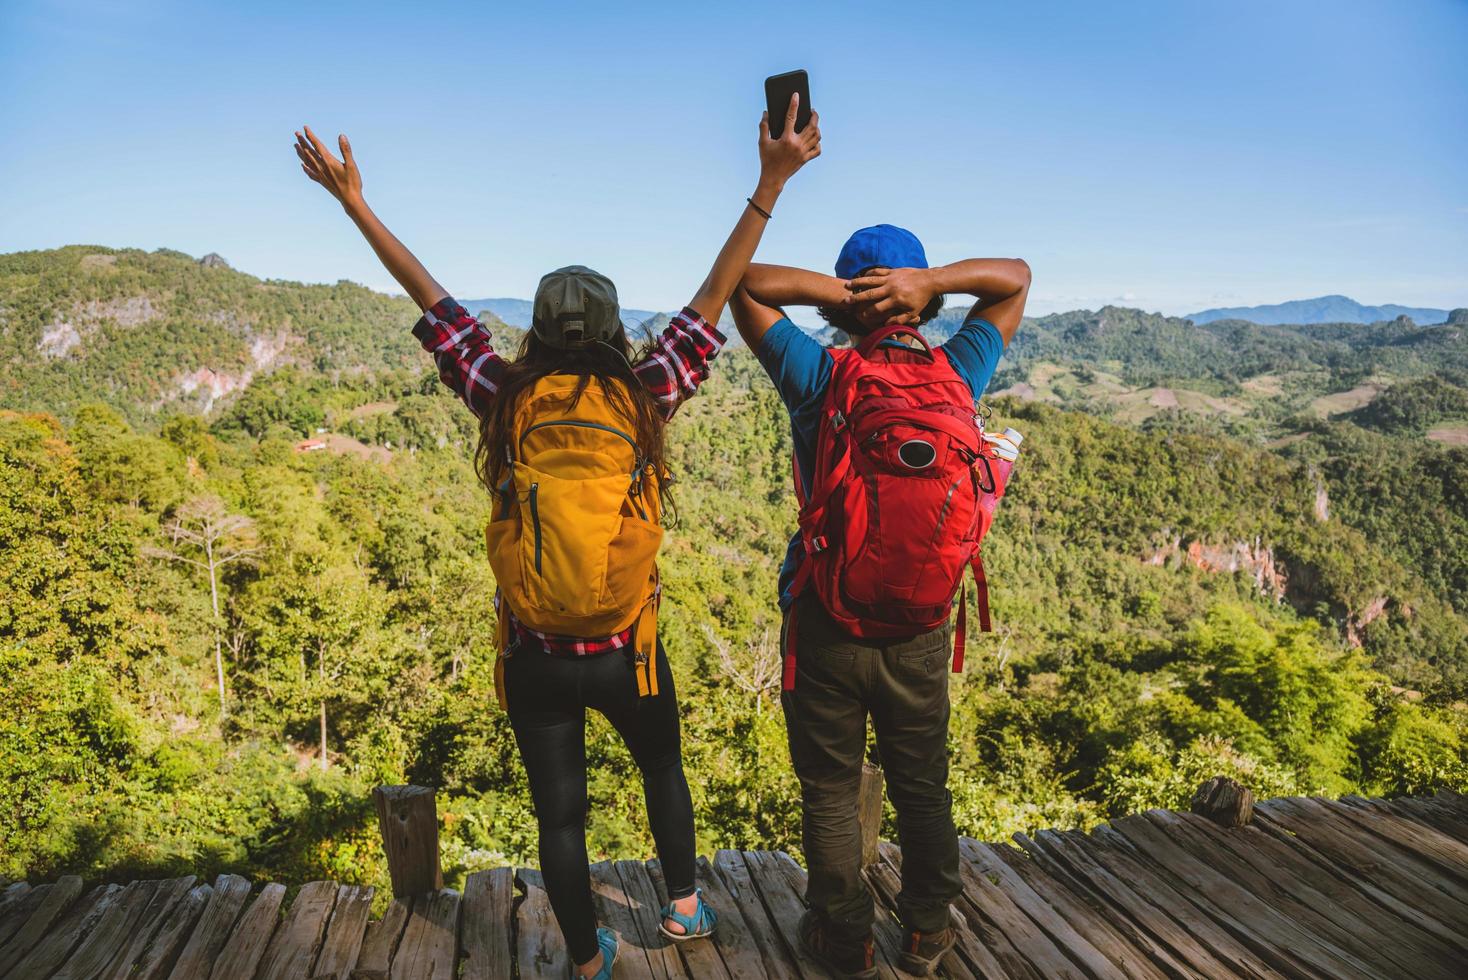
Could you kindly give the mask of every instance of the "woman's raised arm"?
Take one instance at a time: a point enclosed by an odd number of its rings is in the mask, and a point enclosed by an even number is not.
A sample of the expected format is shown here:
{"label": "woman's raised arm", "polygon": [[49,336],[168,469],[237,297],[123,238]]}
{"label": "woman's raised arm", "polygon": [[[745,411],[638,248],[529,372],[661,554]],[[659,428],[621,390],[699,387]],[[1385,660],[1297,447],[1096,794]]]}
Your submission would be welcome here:
{"label": "woman's raised arm", "polygon": [[448,292],[432,277],[421,263],[367,206],[362,191],[362,180],[346,135],[337,137],[342,159],[338,160],[309,127],[303,127],[303,132],[297,131],[295,148],[305,174],[333,195],[356,224],[384,266],[421,310],[427,311],[448,296]]}
{"label": "woman's raised arm", "polygon": [[782,136],[777,140],[770,136],[768,113],[763,114],[759,127],[760,178],[756,187],[733,230],[715,260],[707,278],[688,305],[711,323],[717,324],[725,306],[747,270],[785,184],[801,167],[821,154],[818,114],[813,112],[805,129],[796,133],[795,121],[799,105],[799,94],[794,94],[791,99]]}

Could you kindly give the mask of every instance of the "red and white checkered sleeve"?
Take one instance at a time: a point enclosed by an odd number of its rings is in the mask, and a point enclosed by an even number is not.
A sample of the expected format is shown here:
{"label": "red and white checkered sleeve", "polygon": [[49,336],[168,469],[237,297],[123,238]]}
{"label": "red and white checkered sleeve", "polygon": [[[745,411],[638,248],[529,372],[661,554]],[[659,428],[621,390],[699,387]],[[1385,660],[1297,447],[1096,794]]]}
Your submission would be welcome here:
{"label": "red and white checkered sleeve", "polygon": [[709,374],[709,364],[727,342],[724,334],[693,309],[685,307],[670,322],[654,343],[646,355],[633,369],[657,401],[664,418],[670,419],[681,404],[693,396]]}
{"label": "red and white checkered sleeve", "polygon": [[497,393],[506,363],[492,348],[490,332],[451,297],[445,297],[423,314],[413,329],[413,334],[434,358],[442,381],[459,395],[469,409],[477,416],[483,416]]}

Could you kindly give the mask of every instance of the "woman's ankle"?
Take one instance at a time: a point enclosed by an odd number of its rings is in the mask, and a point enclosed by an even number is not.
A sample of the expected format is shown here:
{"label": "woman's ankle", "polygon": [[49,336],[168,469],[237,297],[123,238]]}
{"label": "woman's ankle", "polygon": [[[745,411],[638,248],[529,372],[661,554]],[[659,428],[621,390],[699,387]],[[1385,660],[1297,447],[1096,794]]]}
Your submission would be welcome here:
{"label": "woman's ankle", "polygon": [[[696,891],[694,893],[677,899],[670,899],[670,910],[684,916],[692,916],[698,911],[699,897]],[[664,920],[664,927],[676,934],[682,934],[687,931],[682,924],[669,917]]]}
{"label": "woman's ankle", "polygon": [[577,965],[577,973],[583,977],[594,977],[602,968],[604,961],[603,954],[599,949],[595,956],[590,960],[585,963]]}

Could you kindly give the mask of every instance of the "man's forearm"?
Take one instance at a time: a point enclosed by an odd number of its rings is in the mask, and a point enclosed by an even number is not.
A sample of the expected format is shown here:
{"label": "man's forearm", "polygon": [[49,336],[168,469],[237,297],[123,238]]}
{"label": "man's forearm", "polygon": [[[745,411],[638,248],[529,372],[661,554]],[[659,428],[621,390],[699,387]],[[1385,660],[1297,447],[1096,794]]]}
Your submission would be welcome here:
{"label": "man's forearm", "polygon": [[963,293],[978,297],[968,317],[980,317],[992,324],[999,333],[1006,346],[1012,339],[1022,320],[1031,282],[1031,272],[1027,263],[1019,259],[969,259],[932,270],[934,293]]}
{"label": "man's forearm", "polygon": [[834,277],[799,268],[755,263],[751,265],[743,281],[744,288],[755,301],[767,306],[804,305],[831,307],[846,305],[851,298],[843,281]]}
{"label": "man's forearm", "polygon": [[431,276],[423,265],[381,221],[361,197],[343,203],[345,210],[356,224],[386,269],[421,309],[426,311],[448,295],[447,291]]}
{"label": "man's forearm", "polygon": [[990,302],[1014,296],[1028,288],[1030,281],[1029,266],[1021,259],[968,259],[930,270],[934,294],[968,294]]}

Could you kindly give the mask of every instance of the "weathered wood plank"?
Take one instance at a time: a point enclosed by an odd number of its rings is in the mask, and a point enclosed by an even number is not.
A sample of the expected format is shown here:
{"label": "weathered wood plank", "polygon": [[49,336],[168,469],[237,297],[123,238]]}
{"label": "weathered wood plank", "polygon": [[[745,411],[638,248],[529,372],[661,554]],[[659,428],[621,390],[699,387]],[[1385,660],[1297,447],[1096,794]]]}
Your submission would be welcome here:
{"label": "weathered wood plank", "polygon": [[741,907],[707,859],[700,857],[696,866],[696,882],[707,900],[719,916],[719,923],[715,933],[711,938],[732,980],[768,980],[768,976],[755,935]]}
{"label": "weathered wood plank", "polygon": [[351,977],[355,980],[387,980],[393,957],[401,940],[414,899],[393,900],[380,920],[369,923]]}
{"label": "weathered wood plank", "polygon": [[266,885],[239,918],[213,965],[209,980],[252,980],[256,970],[279,921],[279,911],[286,892],[286,886],[276,883]]}
{"label": "weathered wood plank", "polygon": [[960,872],[963,888],[963,906],[971,911],[970,919],[976,931],[1010,973],[1017,976],[1030,976],[1081,979],[1084,975],[1054,942],[1020,910],[998,884],[981,874],[969,860],[961,859]]}
{"label": "weathered wood plank", "polygon": [[1384,871],[1375,875],[1363,872],[1349,855],[1333,846],[1341,843],[1338,839],[1318,847],[1286,827],[1265,809],[1256,809],[1258,831],[1271,839],[1280,847],[1321,871],[1321,880],[1334,879],[1349,891],[1357,893],[1446,946],[1468,953],[1468,938],[1454,926],[1447,925],[1421,907],[1417,900],[1412,885],[1402,889],[1391,874]]}
{"label": "weathered wood plank", "polygon": [[877,862],[883,814],[885,779],[882,769],[867,762],[863,762],[857,797],[857,814],[861,840],[863,868]]}
{"label": "weathered wood plank", "polygon": [[1328,976],[1360,976],[1383,980],[1392,979],[1339,945],[1300,926],[1285,915],[1218,870],[1188,853],[1163,831],[1142,816],[1131,816],[1112,821],[1110,828],[1098,828],[1098,837],[1120,834],[1147,861],[1165,871],[1186,887],[1188,896],[1216,920],[1253,947],[1264,957],[1272,960],[1277,950],[1289,950],[1290,962],[1281,957],[1275,964],[1286,970],[1298,964],[1307,972],[1312,969]]}
{"label": "weathered wood plank", "polygon": [[417,786],[378,786],[372,792],[388,864],[394,899],[436,892],[443,888],[439,851],[439,833],[434,790]]}
{"label": "weathered wood plank", "polygon": [[92,928],[52,976],[54,980],[87,980],[103,970],[113,958],[121,954],[139,917],[143,914],[162,882],[158,880],[141,880],[127,884],[116,896]]}
{"label": "weathered wood plank", "polygon": [[342,885],[338,889],[328,924],[311,972],[313,980],[347,980],[355,966],[364,940],[375,890],[372,886],[354,885]]}
{"label": "weathered wood plank", "polygon": [[1116,971],[1116,966],[1052,906],[1037,895],[1034,890],[985,844],[966,838],[960,840],[960,853],[983,877],[996,884],[1025,915],[1040,928],[1063,953],[1091,977],[1107,976]]}
{"label": "weathered wood plank", "polygon": [[145,954],[155,936],[165,924],[177,906],[194,886],[196,879],[190,876],[162,881],[137,918],[124,945],[119,949],[101,971],[94,975],[105,980],[124,980],[132,975],[134,967]]}
{"label": "weathered wood plank", "polygon": [[296,980],[311,976],[311,969],[335,901],[338,885],[329,881],[313,881],[302,886],[292,902],[284,918],[275,929],[256,973],[257,980]]}
{"label": "weathered wood plank", "polygon": [[1468,843],[1468,820],[1461,817],[1450,808],[1435,798],[1405,798],[1393,800],[1372,799],[1369,803],[1389,810],[1405,818],[1428,825],[1460,842]]}
{"label": "weathered wood plank", "polygon": [[457,941],[461,896],[453,890],[445,889],[424,897],[414,903],[390,971],[391,980],[454,980],[457,966]]}
{"label": "weathered wood plank", "polygon": [[38,900],[33,909],[0,950],[0,976],[6,976],[25,956],[66,912],[81,895],[83,883],[79,876],[64,876],[53,885],[45,886],[45,891],[37,890]]}
{"label": "weathered wood plank", "polygon": [[590,875],[593,904],[599,923],[614,930],[619,936],[619,949],[617,959],[617,971],[634,980],[663,980],[661,956],[654,963],[653,955],[643,943],[620,878],[612,862],[602,861],[591,864]]}
{"label": "weathered wood plank", "polygon": [[[996,960],[984,949],[968,928],[966,919],[957,909],[950,909],[950,921],[957,940],[955,947],[939,962],[945,975],[953,980],[971,980],[976,977],[1001,977],[1003,973]],[[891,843],[883,842],[878,845],[878,861],[865,869],[865,873],[882,906],[889,910],[897,908],[897,896],[901,890],[901,850]],[[970,967],[964,953],[976,956],[984,966],[977,972]]]}
{"label": "weathered wood plank", "polygon": [[1293,977],[1308,977],[1318,975],[1307,952],[1271,942],[1261,932],[1270,932],[1268,928],[1260,929],[1251,917],[1242,918],[1197,891],[1186,881],[1172,874],[1169,868],[1156,862],[1151,853],[1142,853],[1110,827],[1104,825],[1095,829],[1083,843],[1095,857],[1138,877],[1150,894],[1155,889],[1165,889],[1169,895],[1169,911],[1173,911],[1171,902],[1193,918],[1191,929],[1211,928],[1236,942],[1239,948],[1251,954],[1280,974]]}
{"label": "weathered wood plank", "polygon": [[0,896],[0,946],[10,934],[6,931],[6,924],[28,894],[32,891],[32,887],[26,881],[16,881],[7,886]]}
{"label": "weathered wood plank", "polygon": [[1126,921],[1135,921],[1167,946],[1174,956],[1188,963],[1196,972],[1205,977],[1240,975],[1248,977],[1276,977],[1280,974],[1199,913],[1164,884],[1147,882],[1140,876],[1133,876],[1125,861],[1104,864],[1076,841],[1085,835],[1064,835],[1046,830],[1031,838],[1015,835],[1025,850],[1045,864],[1054,863],[1094,890],[1096,895],[1122,911]]}
{"label": "weathered wood plank", "polygon": [[1175,977],[1191,975],[1192,969],[1124,915],[1101,899],[1067,872],[1055,866],[1045,866],[1033,855],[1006,844],[993,846],[994,853],[1003,861],[1043,900],[1053,907],[1084,935],[1129,977]]}
{"label": "weathered wood plank", "polygon": [[215,879],[211,895],[196,925],[191,931],[169,975],[169,980],[206,980],[250,894],[251,886],[248,880],[238,875],[222,874]]}
{"label": "weathered wood plank", "polygon": [[130,975],[130,980],[160,980],[167,976],[194,926],[211,897],[213,888],[207,884],[198,884],[174,904],[152,939],[144,950]]}
{"label": "weathered wood plank", "polygon": [[0,950],[4,949],[9,940],[18,932],[55,886],[51,884],[40,884],[20,894],[6,909],[4,915],[0,917]]}
{"label": "weathered wood plank", "polygon": [[1468,883],[1468,845],[1438,831],[1429,825],[1416,821],[1409,821],[1385,809],[1365,809],[1347,802],[1316,801],[1321,805],[1361,827],[1437,866],[1440,872],[1453,878],[1461,886]]}
{"label": "weathered wood plank", "polygon": [[658,931],[658,914],[662,907],[662,900],[642,861],[616,861],[617,873],[622,880],[622,890],[627,896],[627,907],[630,912],[655,976],[676,977],[681,980],[693,975],[703,980],[702,974],[690,973],[680,954],[692,954],[695,959],[702,958],[709,977],[724,977],[724,964],[710,942],[700,939],[677,946]]}
{"label": "weathered wood plank", "polygon": [[[1224,831],[1205,819],[1153,809],[1144,816],[1201,861],[1207,862],[1292,919],[1390,976],[1410,975],[1423,980],[1431,976],[1451,980],[1456,975],[1413,942],[1421,936],[1410,925],[1375,908],[1374,914],[1348,909],[1348,896],[1321,893],[1314,884],[1326,874],[1299,878],[1292,863],[1275,856],[1266,856],[1264,848],[1250,848],[1237,831]],[[1268,838],[1253,834],[1253,839],[1274,843]]]}
{"label": "weathered wood plank", "polygon": [[540,871],[522,868],[516,872],[517,883],[524,896],[516,910],[516,960],[521,980],[565,980],[573,966],[549,901]]}
{"label": "weathered wood plank", "polygon": [[1292,811],[1302,820],[1320,822],[1358,842],[1362,849],[1411,873],[1448,898],[1463,922],[1468,923],[1468,884],[1458,880],[1437,862],[1419,853],[1410,846],[1377,832],[1353,819],[1354,809],[1314,798],[1291,797],[1270,801]]}
{"label": "weathered wood plank", "polygon": [[[740,852],[731,850],[721,850],[715,853],[713,867],[724,889],[739,910],[760,955],[767,975],[772,980],[796,980],[801,976],[800,961],[801,957],[787,948],[783,934],[775,927]],[[812,970],[821,969],[806,957]]]}
{"label": "weathered wood plank", "polygon": [[495,980],[512,975],[514,895],[514,871],[505,867],[473,873],[467,877],[463,898],[461,951],[464,959],[461,969],[464,980]]}
{"label": "weathered wood plank", "polygon": [[72,951],[81,943],[111,906],[123,888],[119,884],[97,885],[88,893],[70,906],[66,912],[13,968],[3,973],[7,980],[43,980],[51,975]]}
{"label": "weathered wood plank", "polygon": [[1283,837],[1292,836],[1303,841],[1357,878],[1389,892],[1402,902],[1421,911],[1458,934],[1468,929],[1468,910],[1435,887],[1425,887],[1416,864],[1396,860],[1393,855],[1376,848],[1374,841],[1365,839],[1349,825],[1341,826],[1331,817],[1322,818],[1286,805],[1280,798],[1261,802],[1256,807],[1256,820],[1264,820],[1266,828]]}
{"label": "weathered wood plank", "polygon": [[[1367,924],[1392,940],[1391,947],[1449,963],[1468,953],[1468,937],[1463,937],[1459,948],[1441,938],[1444,926],[1354,876],[1297,838],[1277,836],[1259,827],[1243,831],[1211,836],[1242,859],[1251,860],[1260,871],[1275,870],[1300,882],[1296,894],[1309,900],[1314,908],[1327,910],[1342,925]],[[1191,817],[1176,815],[1184,823],[1195,824]],[[1207,833],[1210,828],[1199,823],[1198,828]]]}

